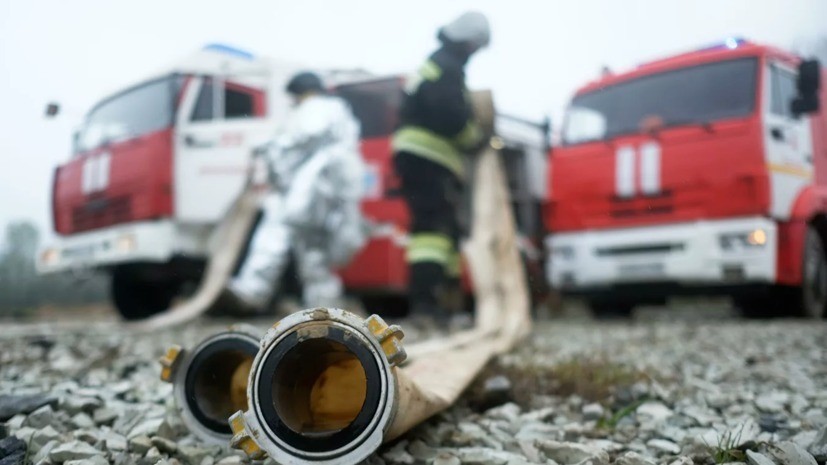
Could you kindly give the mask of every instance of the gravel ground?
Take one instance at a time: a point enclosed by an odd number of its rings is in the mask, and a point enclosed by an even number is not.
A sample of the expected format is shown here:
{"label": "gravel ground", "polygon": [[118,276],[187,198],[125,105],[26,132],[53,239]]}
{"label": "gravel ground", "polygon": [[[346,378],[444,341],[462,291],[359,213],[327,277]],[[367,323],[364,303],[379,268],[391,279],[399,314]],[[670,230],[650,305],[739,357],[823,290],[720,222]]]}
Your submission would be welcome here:
{"label": "gravel ground", "polygon": [[[804,321],[747,322],[731,318],[649,318],[645,321],[598,323],[585,319],[562,318],[538,324],[533,336],[513,352],[492,363],[457,405],[383,448],[368,461],[374,464],[508,464],[537,463],[568,465],[688,465],[692,463],[825,464],[827,450],[827,324]],[[0,423],[0,465],[23,463],[44,464],[231,464],[248,462],[239,452],[201,444],[188,433],[172,408],[171,387],[159,381],[157,359],[171,342],[190,347],[226,325],[213,321],[193,324],[183,330],[155,333],[150,337],[119,333],[112,324],[80,322],[24,326],[0,322]]]}

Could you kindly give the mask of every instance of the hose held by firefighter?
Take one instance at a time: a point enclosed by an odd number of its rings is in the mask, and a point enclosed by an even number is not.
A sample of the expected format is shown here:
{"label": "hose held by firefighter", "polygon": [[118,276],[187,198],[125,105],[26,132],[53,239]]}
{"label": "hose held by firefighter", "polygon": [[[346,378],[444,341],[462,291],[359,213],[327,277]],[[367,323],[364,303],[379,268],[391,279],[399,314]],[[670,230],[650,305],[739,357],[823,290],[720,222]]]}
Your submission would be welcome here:
{"label": "hose held by firefighter", "polygon": [[347,263],[366,241],[365,229],[359,207],[362,191],[363,168],[359,147],[359,124],[344,100],[326,93],[321,77],[313,73],[303,71],[289,81],[286,90],[296,103],[293,111],[268,147],[268,157],[271,167],[273,190],[263,201],[263,215],[252,237],[246,259],[224,293],[243,308],[263,310],[278,290],[278,284],[289,262],[291,255],[295,257],[298,274],[303,290],[302,303],[306,308],[341,305],[343,283],[333,270]]}
{"label": "hose held by firefighter", "polygon": [[439,30],[440,48],[430,56],[409,81],[400,114],[400,126],[393,138],[394,165],[401,182],[401,189],[411,215],[410,238],[406,255],[409,272],[409,306],[412,314],[419,318],[428,317],[444,323],[463,306],[460,282],[461,265],[459,244],[463,229],[460,219],[465,187],[464,154],[476,152],[485,141],[482,128],[476,121],[465,81],[465,66],[472,55],[490,43],[490,30],[487,18],[479,12],[467,12]]}

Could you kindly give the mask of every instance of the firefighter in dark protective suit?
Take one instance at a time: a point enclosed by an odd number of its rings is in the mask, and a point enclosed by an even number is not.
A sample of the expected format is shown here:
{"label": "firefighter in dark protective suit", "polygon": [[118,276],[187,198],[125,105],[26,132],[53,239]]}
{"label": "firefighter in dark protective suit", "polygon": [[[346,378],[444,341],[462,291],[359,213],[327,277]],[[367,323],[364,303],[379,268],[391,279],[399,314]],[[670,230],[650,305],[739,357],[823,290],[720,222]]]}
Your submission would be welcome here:
{"label": "firefighter in dark protective suit", "polygon": [[461,232],[459,214],[464,188],[463,155],[479,148],[483,142],[483,132],[476,122],[466,86],[464,68],[472,54],[489,44],[490,30],[486,17],[480,13],[468,12],[440,29],[438,35],[441,47],[433,53],[406,85],[406,94],[400,112],[400,126],[393,138],[394,165],[401,182],[401,190],[411,214],[410,237],[407,250],[410,310],[413,316],[433,318],[444,324],[461,305],[459,241]]}

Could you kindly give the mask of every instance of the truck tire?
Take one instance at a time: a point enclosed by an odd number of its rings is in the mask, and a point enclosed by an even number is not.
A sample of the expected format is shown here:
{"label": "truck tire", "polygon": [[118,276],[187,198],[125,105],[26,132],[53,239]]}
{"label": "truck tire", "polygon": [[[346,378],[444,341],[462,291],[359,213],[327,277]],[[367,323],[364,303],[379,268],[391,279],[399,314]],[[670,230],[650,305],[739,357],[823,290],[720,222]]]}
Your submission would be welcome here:
{"label": "truck tire", "polygon": [[797,306],[797,316],[819,319],[825,317],[825,307],[827,307],[827,260],[822,240],[817,231],[812,227],[808,227],[805,237],[804,250],[802,261],[802,285],[797,290],[794,302]]}
{"label": "truck tire", "polygon": [[798,286],[770,286],[764,293],[736,298],[735,304],[741,312],[742,316],[755,319],[792,316],[818,319],[824,317],[827,304],[827,259],[825,259],[824,248],[819,235],[815,229],[809,227],[806,232],[802,261],[802,284]]}
{"label": "truck tire", "polygon": [[139,275],[128,268],[119,268],[112,271],[111,282],[111,297],[117,310],[125,320],[138,320],[150,317],[155,314],[168,309],[174,298],[178,293],[181,283],[173,282],[158,282],[142,279]]}
{"label": "truck tire", "polygon": [[630,319],[635,305],[633,303],[620,300],[593,300],[588,302],[588,306],[594,318],[602,320],[621,319]]}

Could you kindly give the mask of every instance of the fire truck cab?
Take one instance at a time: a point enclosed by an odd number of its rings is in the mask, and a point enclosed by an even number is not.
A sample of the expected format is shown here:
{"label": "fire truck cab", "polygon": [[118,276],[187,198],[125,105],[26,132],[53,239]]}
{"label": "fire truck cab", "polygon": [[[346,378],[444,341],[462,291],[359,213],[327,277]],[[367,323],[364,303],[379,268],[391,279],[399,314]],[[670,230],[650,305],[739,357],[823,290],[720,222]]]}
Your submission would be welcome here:
{"label": "fire truck cab", "polygon": [[636,304],[660,303],[677,294],[727,294],[749,315],[761,316],[774,313],[822,316],[827,302],[827,115],[827,94],[820,82],[825,75],[816,61],[808,61],[779,49],[732,38],[710,47],[648,63],[624,73],[606,75],[578,90],[570,103],[562,132],[562,145],[554,150],[549,173],[550,192],[544,216],[547,229],[547,275],[551,285],[565,294],[583,296],[597,314],[628,314]]}
{"label": "fire truck cab", "polygon": [[[156,76],[106,98],[90,110],[76,136],[71,159],[55,169],[53,181],[53,223],[58,239],[40,251],[36,260],[41,273],[71,270],[100,270],[112,275],[111,294],[116,307],[126,319],[143,318],[167,308],[176,296],[201,278],[216,228],[244,187],[251,169],[252,151],[270,139],[290,107],[284,88],[288,78],[301,69],[298,65],[265,59],[224,45],[210,45]],[[403,302],[407,280],[404,252],[408,219],[392,169],[390,143],[404,83],[400,77],[378,78],[362,72],[328,72],[321,73],[336,84],[332,90],[349,102],[362,127],[362,152],[366,167],[363,212],[373,232],[370,242],[341,273],[347,291],[362,298],[371,310]],[[526,122],[497,122],[505,151],[512,156],[505,158],[520,218],[526,232],[525,250],[529,253],[541,243],[539,206],[544,194],[543,177],[531,174],[545,172],[544,134]],[[538,254],[533,265],[541,270]]]}

